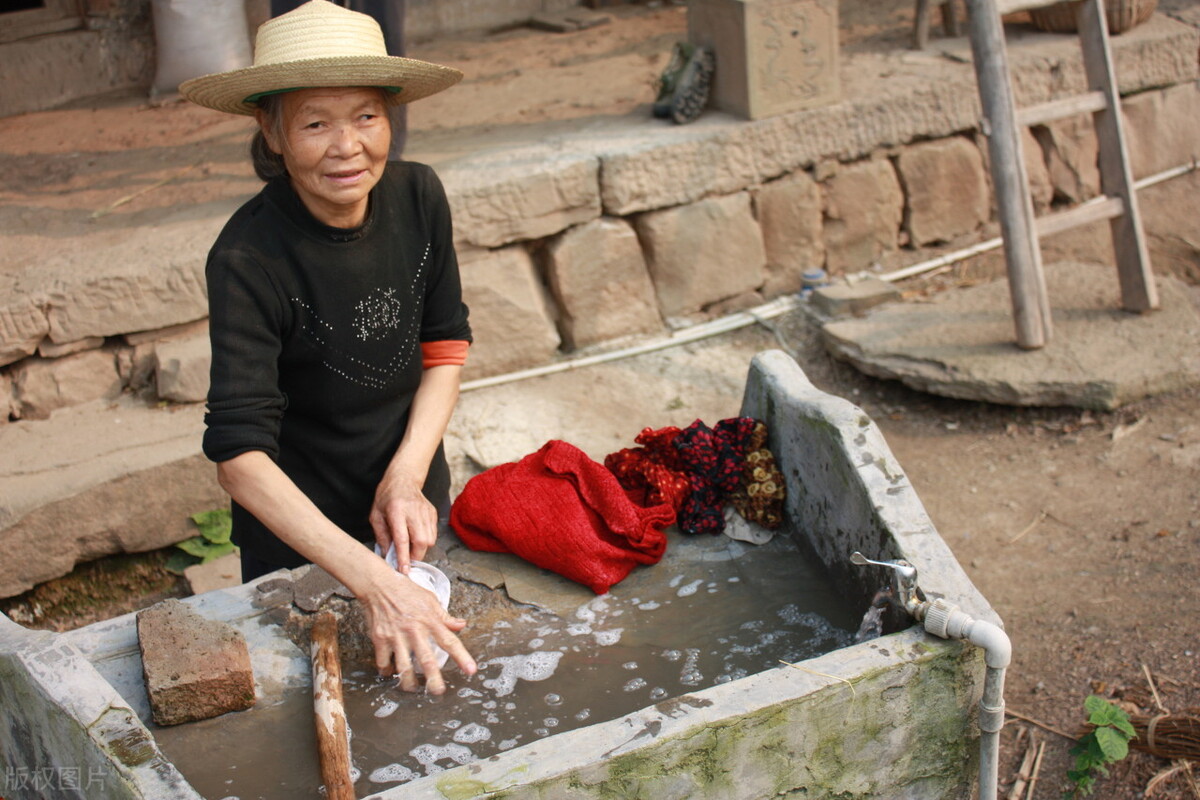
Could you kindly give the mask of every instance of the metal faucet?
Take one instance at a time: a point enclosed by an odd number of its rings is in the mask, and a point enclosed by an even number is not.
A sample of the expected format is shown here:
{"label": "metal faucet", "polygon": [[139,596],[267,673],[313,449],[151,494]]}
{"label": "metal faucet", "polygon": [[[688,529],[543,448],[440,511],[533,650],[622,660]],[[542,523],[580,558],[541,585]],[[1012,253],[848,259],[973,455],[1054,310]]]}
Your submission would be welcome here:
{"label": "metal faucet", "polygon": [[899,602],[909,613],[920,618],[917,613],[918,608],[925,602],[925,596],[917,584],[917,569],[910,563],[902,559],[894,561],[879,561],[868,559],[860,551],[854,551],[850,557],[850,562],[858,566],[874,565],[894,570],[896,574]]}

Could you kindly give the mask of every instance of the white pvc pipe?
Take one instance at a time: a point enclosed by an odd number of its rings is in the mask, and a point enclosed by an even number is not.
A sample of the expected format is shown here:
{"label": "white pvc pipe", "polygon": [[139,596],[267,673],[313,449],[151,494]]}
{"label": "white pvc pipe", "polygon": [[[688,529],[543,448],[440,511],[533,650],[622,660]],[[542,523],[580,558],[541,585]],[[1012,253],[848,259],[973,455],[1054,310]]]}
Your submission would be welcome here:
{"label": "white pvc pipe", "polygon": [[914,610],[914,616],[923,621],[926,631],[941,638],[965,640],[983,649],[985,653],[986,672],[983,693],[979,705],[980,752],[979,800],[995,800],[998,792],[999,770],[999,735],[1004,723],[1005,707],[1003,696],[1006,669],[1011,662],[1012,646],[1008,635],[998,626],[986,621],[974,619],[943,598],[919,604]]}
{"label": "white pvc pipe", "polygon": [[738,312],[679,330],[667,336],[617,350],[572,359],[521,371],[464,382],[459,390],[464,392],[546,375],[554,374],[661,350],[750,326],[764,320],[780,316],[797,308],[799,303],[794,295],[786,295],[746,311]]}

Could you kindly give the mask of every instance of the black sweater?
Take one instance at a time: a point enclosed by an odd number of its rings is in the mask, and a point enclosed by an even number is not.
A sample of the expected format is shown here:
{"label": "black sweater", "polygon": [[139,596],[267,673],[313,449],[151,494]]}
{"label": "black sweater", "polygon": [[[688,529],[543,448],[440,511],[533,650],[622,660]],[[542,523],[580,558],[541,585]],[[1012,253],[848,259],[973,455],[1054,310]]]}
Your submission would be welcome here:
{"label": "black sweater", "polygon": [[[390,162],[371,196],[364,225],[351,230],[326,227],[309,213],[286,179],[275,179],[231,217],[210,252],[207,265],[212,363],[203,452],[217,463],[249,451],[264,451],[335,524],[365,543],[373,540],[368,516],[377,486],[405,431],[411,402],[423,374],[420,342],[471,339],[454,250],[449,210],[441,184],[430,167],[410,162]],[[296,567],[305,561],[235,502],[233,540],[249,554],[276,567]],[[437,507],[448,503],[449,471],[440,447],[423,490]]]}

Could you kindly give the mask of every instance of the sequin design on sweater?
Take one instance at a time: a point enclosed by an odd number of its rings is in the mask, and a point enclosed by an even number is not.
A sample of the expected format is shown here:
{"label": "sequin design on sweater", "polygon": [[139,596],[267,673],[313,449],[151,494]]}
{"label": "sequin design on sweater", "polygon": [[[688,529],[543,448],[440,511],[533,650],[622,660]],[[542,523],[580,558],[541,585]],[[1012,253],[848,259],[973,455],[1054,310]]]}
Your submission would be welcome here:
{"label": "sequin design on sweater", "polygon": [[372,363],[335,344],[338,334],[334,325],[320,316],[308,303],[297,297],[290,298],[301,320],[301,332],[325,354],[324,366],[345,380],[373,389],[385,389],[397,375],[406,369],[419,352],[421,294],[418,290],[422,282],[430,252],[429,242],[410,282],[410,297],[414,298],[415,306],[406,314],[406,306],[397,287],[377,287],[355,305],[352,325],[354,339],[363,343],[397,337],[402,344],[384,364]]}

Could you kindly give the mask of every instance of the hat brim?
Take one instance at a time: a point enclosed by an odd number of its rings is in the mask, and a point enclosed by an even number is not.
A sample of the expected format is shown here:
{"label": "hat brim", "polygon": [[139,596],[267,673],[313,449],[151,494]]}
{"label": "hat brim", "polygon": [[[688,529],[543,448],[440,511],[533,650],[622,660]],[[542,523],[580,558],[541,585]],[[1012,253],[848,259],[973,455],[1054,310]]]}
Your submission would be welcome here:
{"label": "hat brim", "polygon": [[246,98],[294,89],[377,86],[389,88],[389,103],[408,103],[442,91],[460,81],[464,75],[457,69],[414,59],[395,56],[331,56],[247,67],[242,69],[193,78],[181,84],[178,89],[184,98],[203,106],[232,114],[253,115],[257,106]]}

